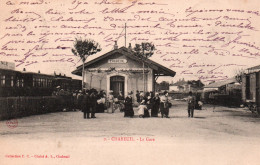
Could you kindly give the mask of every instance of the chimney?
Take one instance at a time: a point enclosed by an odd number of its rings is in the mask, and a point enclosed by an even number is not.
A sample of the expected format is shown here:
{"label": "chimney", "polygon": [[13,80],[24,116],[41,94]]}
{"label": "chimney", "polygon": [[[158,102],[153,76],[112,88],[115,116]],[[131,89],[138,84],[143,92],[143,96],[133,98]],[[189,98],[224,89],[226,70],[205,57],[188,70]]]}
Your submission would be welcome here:
{"label": "chimney", "polygon": [[25,67],[24,69],[23,67],[23,71],[26,71]]}
{"label": "chimney", "polygon": [[114,50],[117,49],[118,49],[117,41],[115,41]]}
{"label": "chimney", "polygon": [[56,76],[56,72],[54,70],[54,76]]}
{"label": "chimney", "polygon": [[39,75],[40,74],[40,70],[38,70]]}
{"label": "chimney", "polygon": [[129,45],[128,49],[131,50],[132,50],[132,47],[130,42]]}

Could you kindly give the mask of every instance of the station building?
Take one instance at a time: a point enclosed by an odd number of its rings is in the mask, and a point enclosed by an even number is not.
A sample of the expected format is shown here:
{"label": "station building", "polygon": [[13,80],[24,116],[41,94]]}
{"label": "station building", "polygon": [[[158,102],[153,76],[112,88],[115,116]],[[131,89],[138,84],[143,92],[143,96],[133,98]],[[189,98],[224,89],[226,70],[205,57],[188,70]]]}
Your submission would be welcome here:
{"label": "station building", "polygon": [[[94,88],[98,90],[103,90],[108,93],[112,90],[114,95],[117,96],[121,92],[125,98],[126,94],[132,91],[135,96],[137,90],[140,91],[155,91],[155,82],[159,76],[169,76],[174,77],[176,73],[170,69],[159,64],[153,61],[148,59],[143,62],[135,55],[131,48],[122,47],[120,48],[115,47],[114,50],[108,52],[84,64],[85,69],[84,74],[84,83],[89,85],[87,88]],[[80,65],[71,73],[77,75],[82,76],[82,69],[83,65]]]}

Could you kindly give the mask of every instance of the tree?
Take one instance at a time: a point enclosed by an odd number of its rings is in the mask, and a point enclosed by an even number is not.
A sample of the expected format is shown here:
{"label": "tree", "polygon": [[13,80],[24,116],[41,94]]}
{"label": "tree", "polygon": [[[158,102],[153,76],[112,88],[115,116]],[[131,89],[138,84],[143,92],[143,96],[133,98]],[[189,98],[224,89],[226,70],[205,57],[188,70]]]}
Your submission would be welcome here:
{"label": "tree", "polygon": [[144,87],[143,91],[145,92],[145,81],[144,66],[145,61],[154,54],[155,47],[154,44],[148,42],[144,42],[140,44],[136,44],[134,48],[135,56],[136,56],[142,61],[143,65],[143,89]]}
{"label": "tree", "polygon": [[100,52],[101,50],[99,43],[95,42],[94,40],[88,39],[83,39],[79,38],[79,39],[76,38],[74,42],[74,48],[72,48],[72,53],[76,56],[80,57],[81,61],[83,62],[82,73],[82,90],[84,87],[84,64],[87,58],[92,55],[98,53],[96,52]]}

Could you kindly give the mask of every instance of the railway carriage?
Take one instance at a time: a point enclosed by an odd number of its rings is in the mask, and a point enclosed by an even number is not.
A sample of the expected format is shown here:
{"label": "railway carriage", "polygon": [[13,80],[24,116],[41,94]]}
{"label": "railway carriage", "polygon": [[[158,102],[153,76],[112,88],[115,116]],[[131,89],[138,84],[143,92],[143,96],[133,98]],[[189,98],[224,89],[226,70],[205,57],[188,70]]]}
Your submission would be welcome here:
{"label": "railway carriage", "polygon": [[258,66],[247,69],[245,73],[242,76],[242,99],[244,103],[251,111],[255,113],[260,114],[260,89],[259,91],[260,85],[260,65]]}
{"label": "railway carriage", "polygon": [[17,71],[12,69],[0,69],[0,97],[7,97],[28,96],[50,96],[55,88],[59,86],[64,89],[69,90],[77,90],[81,89],[81,80],[73,79],[70,77],[58,75],[50,75],[38,73],[21,71]]}

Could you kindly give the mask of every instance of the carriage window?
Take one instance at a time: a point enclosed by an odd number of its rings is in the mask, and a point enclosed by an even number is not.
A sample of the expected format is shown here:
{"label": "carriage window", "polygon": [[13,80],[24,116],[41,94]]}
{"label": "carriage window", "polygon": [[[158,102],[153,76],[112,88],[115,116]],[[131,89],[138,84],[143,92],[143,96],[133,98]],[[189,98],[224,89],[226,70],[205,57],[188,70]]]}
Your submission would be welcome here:
{"label": "carriage window", "polygon": [[35,78],[33,78],[33,87],[35,87]]}
{"label": "carriage window", "polygon": [[17,79],[17,81],[16,86],[19,87],[24,87],[24,80],[22,79]]}
{"label": "carriage window", "polygon": [[53,86],[50,84],[52,84],[52,80],[48,80],[48,87],[49,87]]}
{"label": "carriage window", "polygon": [[17,79],[16,84],[17,87],[19,87],[19,83],[20,81],[21,80]]}
{"label": "carriage window", "polygon": [[47,85],[47,79],[44,79],[44,87],[48,86]]}
{"label": "carriage window", "polygon": [[40,79],[37,78],[37,87],[40,87]]}
{"label": "carriage window", "polygon": [[1,86],[5,86],[6,78],[5,80],[5,75],[1,75]]}
{"label": "carriage window", "polygon": [[11,87],[15,86],[14,85],[14,78],[15,77],[11,76]]}

